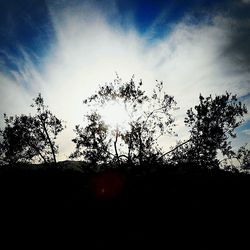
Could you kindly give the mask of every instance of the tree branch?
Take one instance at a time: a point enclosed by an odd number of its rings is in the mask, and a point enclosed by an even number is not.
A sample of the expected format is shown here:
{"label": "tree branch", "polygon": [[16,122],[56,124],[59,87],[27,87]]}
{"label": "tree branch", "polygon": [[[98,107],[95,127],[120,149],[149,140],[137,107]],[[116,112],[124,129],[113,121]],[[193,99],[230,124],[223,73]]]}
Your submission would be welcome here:
{"label": "tree branch", "polygon": [[114,144],[115,151],[116,157],[118,161],[119,166],[120,165],[120,161],[117,149],[117,145],[118,135],[118,129],[117,127],[116,132]]}
{"label": "tree branch", "polygon": [[186,141],[177,146],[169,151],[160,156],[160,158],[158,159],[160,159],[174,151],[180,147],[191,141],[192,139],[191,138]]}
{"label": "tree branch", "polygon": [[44,131],[48,140],[51,150],[54,162],[55,163],[57,162],[56,159],[54,147],[51,140],[46,127],[45,122],[41,117],[40,117]]}

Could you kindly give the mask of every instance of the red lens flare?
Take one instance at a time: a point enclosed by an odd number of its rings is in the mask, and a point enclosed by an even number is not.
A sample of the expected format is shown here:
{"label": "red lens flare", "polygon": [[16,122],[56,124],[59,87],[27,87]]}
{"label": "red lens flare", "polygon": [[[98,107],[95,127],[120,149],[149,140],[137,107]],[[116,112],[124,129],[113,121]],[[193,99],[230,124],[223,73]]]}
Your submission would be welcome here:
{"label": "red lens flare", "polygon": [[116,197],[120,194],[124,187],[125,180],[124,176],[116,171],[106,171],[104,172],[99,174],[94,177],[93,178],[91,182],[91,187],[92,191],[97,198],[100,199],[111,199]]}

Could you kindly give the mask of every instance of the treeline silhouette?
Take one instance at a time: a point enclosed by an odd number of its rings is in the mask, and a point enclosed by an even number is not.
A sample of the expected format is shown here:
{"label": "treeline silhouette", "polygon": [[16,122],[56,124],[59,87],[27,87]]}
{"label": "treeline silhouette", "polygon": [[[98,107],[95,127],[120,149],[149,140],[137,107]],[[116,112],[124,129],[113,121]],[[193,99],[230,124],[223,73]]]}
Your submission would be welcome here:
{"label": "treeline silhouette", "polygon": [[[189,138],[184,141],[179,141],[176,146],[166,153],[159,144],[159,139],[165,135],[177,136],[174,130],[175,125],[174,112],[178,107],[174,97],[165,93],[162,82],[157,82],[150,95],[144,91],[142,81],[136,84],[133,77],[129,82],[122,82],[118,75],[113,82],[100,86],[97,92],[83,101],[88,112],[85,116],[86,123],[84,127],[78,124],[75,128],[76,137],[72,140],[75,144],[75,151],[70,155],[71,159],[81,159],[86,163],[98,169],[103,165],[113,166],[117,167],[126,164],[130,166],[141,166],[149,164],[153,165],[189,163],[207,168],[223,168],[235,171],[249,169],[250,152],[245,145],[236,152],[232,150],[230,138],[236,138],[235,129],[242,124],[244,116],[247,112],[246,106],[237,100],[236,96],[227,92],[223,95],[203,97],[200,93],[198,105],[188,110],[184,121],[189,130]],[[59,133],[65,128],[64,122],[52,114],[40,93],[31,106],[36,109],[35,115],[24,115],[9,117],[4,113],[5,128],[0,131],[1,140],[0,145],[0,164],[28,163],[41,162],[46,163],[57,162],[56,157],[59,148],[55,141]],[[107,124],[100,114],[100,108],[108,104],[114,105],[118,104],[125,109],[129,119],[125,127],[119,123],[115,128]],[[219,152],[222,155],[220,159],[217,157]]]}
{"label": "treeline silhouette", "polygon": [[[199,97],[199,102],[194,108],[188,110],[185,122],[189,129],[189,139],[180,142],[166,153],[158,144],[158,139],[167,133],[175,136],[173,111],[177,108],[174,98],[163,91],[163,83],[158,81],[150,96],[142,88],[142,82],[136,84],[133,78],[124,84],[118,76],[114,82],[101,86],[97,92],[84,101],[91,111],[86,116],[87,123],[85,127],[77,125],[75,129],[76,135],[73,141],[77,147],[70,157],[79,160],[57,162],[58,146],[55,141],[57,136],[64,128],[64,123],[54,115],[44,103],[43,97],[39,94],[32,105],[36,110],[35,115],[23,115],[12,117],[4,116],[6,126],[1,132],[0,203],[0,210],[2,231],[0,244],[7,243],[9,247],[26,247],[35,248],[40,247],[98,249],[112,248],[117,249],[143,248],[158,249],[203,249],[226,248],[236,244],[237,249],[241,249],[248,239],[248,223],[250,176],[244,172],[249,168],[249,150],[242,146],[237,152],[233,152],[229,139],[236,137],[235,130],[243,121],[243,116],[247,111],[245,105],[239,102],[235,96],[228,93],[217,96]],[[113,101],[120,101],[125,106],[130,118],[129,124],[125,129],[113,128],[108,126],[97,111],[99,107]],[[223,158],[217,158],[219,150]]]}

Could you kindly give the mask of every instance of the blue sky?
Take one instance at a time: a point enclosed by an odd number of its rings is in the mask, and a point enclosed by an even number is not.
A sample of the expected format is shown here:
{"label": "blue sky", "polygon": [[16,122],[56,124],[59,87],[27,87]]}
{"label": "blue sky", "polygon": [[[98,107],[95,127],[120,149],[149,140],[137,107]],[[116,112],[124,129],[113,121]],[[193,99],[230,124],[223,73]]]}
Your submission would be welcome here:
{"label": "blue sky", "polygon": [[[250,4],[250,0],[212,1],[205,0],[139,1],[86,1],[74,0],[70,1],[62,0],[52,1],[38,0],[6,1],[2,0],[0,6],[0,113],[6,112],[10,115],[31,112],[29,105],[38,92],[42,94],[53,111],[63,119],[67,121],[67,129],[58,140],[61,150],[60,158],[65,159],[73,149],[73,144],[69,142],[74,136],[72,131],[75,125],[82,122],[82,118],[85,111],[81,101],[96,90],[97,85],[114,80],[116,71],[126,81],[135,73],[135,78],[144,80],[146,88],[149,92],[156,80],[160,80],[166,83],[166,92],[174,95],[180,108],[176,115],[178,138],[163,137],[162,143],[166,148],[175,144],[176,140],[185,139],[188,135],[183,123],[186,110],[197,103],[199,92],[205,95],[212,94],[223,94],[226,90],[239,95],[250,110]],[[238,130],[238,139],[234,142],[235,147],[250,141],[250,117],[248,113],[245,124]]]}

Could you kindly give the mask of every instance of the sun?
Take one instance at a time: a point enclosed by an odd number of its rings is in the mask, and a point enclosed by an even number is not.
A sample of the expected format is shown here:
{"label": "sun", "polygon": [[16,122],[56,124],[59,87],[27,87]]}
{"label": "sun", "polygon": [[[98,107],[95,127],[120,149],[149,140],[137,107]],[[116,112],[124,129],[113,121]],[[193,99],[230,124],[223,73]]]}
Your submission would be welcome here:
{"label": "sun", "polygon": [[103,119],[105,123],[113,129],[119,128],[120,129],[124,129],[128,127],[130,119],[129,114],[125,107],[124,103],[117,101],[110,101],[102,107],[100,111]]}

